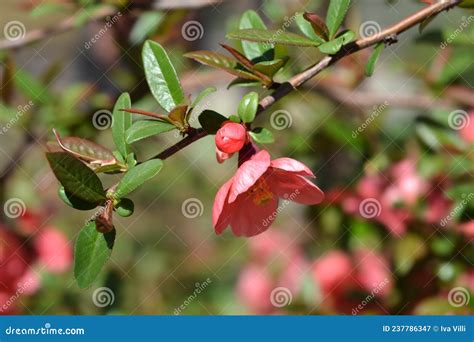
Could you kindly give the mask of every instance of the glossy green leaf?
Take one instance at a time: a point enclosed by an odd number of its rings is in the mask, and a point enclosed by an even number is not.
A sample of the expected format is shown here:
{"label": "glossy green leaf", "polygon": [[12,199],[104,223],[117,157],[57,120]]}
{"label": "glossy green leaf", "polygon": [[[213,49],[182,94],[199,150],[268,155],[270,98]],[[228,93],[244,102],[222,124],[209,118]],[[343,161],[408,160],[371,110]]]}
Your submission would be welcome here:
{"label": "glossy green leaf", "polygon": [[163,166],[162,160],[158,159],[153,159],[155,160],[150,160],[136,166],[127,171],[121,180],[118,184],[114,194],[115,198],[122,198],[136,189],[144,183],[157,175],[161,170]]}
{"label": "glossy green leaf", "polygon": [[329,38],[331,39],[335,36],[343,21],[350,6],[350,0],[331,0],[329,6],[326,18],[326,24],[329,30]]}
{"label": "glossy green leaf", "polygon": [[229,57],[222,54],[211,51],[206,51],[202,50],[200,51],[195,51],[190,53],[186,53],[184,56],[192,59],[200,63],[216,68],[223,70],[235,76],[242,78],[251,80],[260,81],[259,77],[249,72],[240,69],[236,69],[238,65],[237,61]]}
{"label": "glossy green leaf", "polygon": [[221,127],[222,123],[228,120],[226,117],[214,111],[210,110],[205,110],[200,114],[198,119],[203,129],[209,134],[215,134],[220,127]]}
{"label": "glossy green leaf", "polygon": [[131,102],[130,97],[128,93],[123,93],[117,100],[113,109],[113,115],[112,132],[114,141],[118,151],[119,151],[123,158],[126,158],[131,151],[129,146],[126,140],[126,133],[128,129],[132,126],[132,114],[121,110],[122,109],[131,109]]}
{"label": "glossy green leaf", "polygon": [[355,35],[352,31],[349,30],[344,33],[338,37],[333,40],[330,41],[323,44],[318,47],[321,52],[327,54],[331,55],[335,54],[341,50],[342,46],[350,42],[354,39]]}
{"label": "glossy green leaf", "polygon": [[369,77],[373,75],[376,63],[380,56],[380,55],[384,48],[384,43],[380,43],[375,46],[375,47],[366,65],[365,70],[365,75]]}
{"label": "glossy green leaf", "polygon": [[115,210],[118,215],[124,217],[128,217],[132,215],[134,211],[134,202],[128,198],[124,198],[119,201],[115,207]]}
{"label": "glossy green leaf", "polygon": [[261,82],[257,81],[240,78],[235,78],[228,84],[227,89],[229,89],[233,87],[248,87],[259,86]]}
{"label": "glossy green leaf", "polygon": [[298,35],[290,32],[281,32],[268,30],[246,29],[229,33],[226,37],[229,39],[233,39],[240,40],[264,43],[268,45],[276,44],[298,46],[318,46],[320,43],[309,39],[303,36]]}
{"label": "glossy green leaf", "polygon": [[311,23],[310,23],[303,17],[303,13],[297,13],[295,17],[295,20],[296,24],[301,32],[307,37],[312,40],[317,42],[320,44],[324,43],[324,40],[315,33],[312,27]]}
{"label": "glossy green leaf", "polygon": [[191,105],[191,108],[194,108],[199,103],[206,97],[212,93],[217,91],[217,88],[212,86],[213,87],[208,87],[202,90],[196,97],[193,101]]}
{"label": "glossy green leaf", "polygon": [[308,12],[303,15],[304,19],[310,23],[315,34],[319,37],[324,41],[327,41],[329,38],[329,31],[323,19],[322,19],[315,13],[310,13]]}
{"label": "glossy green leaf", "polygon": [[64,187],[62,186],[58,189],[58,194],[61,199],[65,203],[69,206],[75,209],[80,210],[91,210],[97,207],[97,203],[92,203],[85,201],[80,198],[77,197],[66,191]]}
{"label": "glossy green leaf", "polygon": [[54,174],[59,181],[70,194],[85,201],[93,203],[101,203],[105,198],[105,192],[100,180],[94,172],[80,161],[67,152],[56,152],[54,153],[46,153],[47,158]]}
{"label": "glossy green leaf", "polygon": [[258,104],[258,94],[254,92],[251,92],[244,96],[240,102],[238,108],[238,114],[242,121],[242,122],[247,123],[252,123],[255,118],[257,110]]}
{"label": "glossy green leaf", "polygon": [[168,112],[178,105],[184,103],[185,97],[176,72],[164,48],[158,43],[151,41],[146,41],[142,51],[142,56],[145,73],[148,84],[153,95],[159,104]]}
{"label": "glossy green leaf", "polygon": [[96,230],[96,225],[94,221],[89,221],[84,227],[79,234],[75,245],[74,258],[74,275],[79,287],[81,288],[85,288],[91,285],[95,280],[103,267],[109,258],[111,254],[114,244],[116,232],[115,229],[108,233],[104,234],[101,233]]}
{"label": "glossy green leaf", "polygon": [[[263,21],[256,11],[252,10],[247,10],[242,16],[239,23],[239,29],[260,29],[265,30],[267,29]],[[263,55],[268,50],[273,48],[273,44],[264,44],[260,43],[243,41],[242,46],[244,53],[247,58],[251,60],[259,57]]]}
{"label": "glossy green leaf", "polygon": [[265,128],[257,128],[252,131],[248,133],[256,143],[263,144],[269,144],[274,142],[274,138],[272,132]]}
{"label": "glossy green leaf", "polygon": [[286,63],[288,61],[288,57],[271,61],[265,61],[254,64],[253,69],[258,71],[272,78]]}
{"label": "glossy green leaf", "polygon": [[126,135],[126,143],[131,144],[146,138],[176,129],[176,126],[168,122],[161,121],[155,120],[141,120],[133,123],[131,127],[127,130]]}

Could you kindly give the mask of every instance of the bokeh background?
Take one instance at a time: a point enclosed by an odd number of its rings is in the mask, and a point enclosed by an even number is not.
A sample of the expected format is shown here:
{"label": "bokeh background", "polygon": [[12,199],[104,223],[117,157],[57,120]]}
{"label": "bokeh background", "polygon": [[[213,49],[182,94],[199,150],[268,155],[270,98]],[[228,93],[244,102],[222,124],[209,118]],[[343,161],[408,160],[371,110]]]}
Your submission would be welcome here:
{"label": "bokeh background", "polygon": [[[172,57],[186,93],[194,95],[209,85],[220,88],[200,105],[228,115],[234,114],[239,100],[250,88],[225,89],[232,77],[181,57],[186,52],[199,49],[222,50],[218,44],[225,41],[225,32],[237,26],[240,15],[247,9],[256,9],[272,29],[284,28],[296,12],[313,11],[324,16],[328,1],[133,1],[32,1],[2,0],[0,7],[1,48],[0,167],[0,314],[11,314],[473,314],[474,279],[474,172],[473,11],[458,8],[441,14],[420,34],[416,28],[398,37],[398,43],[384,50],[372,78],[364,77],[364,66],[371,51],[363,51],[339,62],[270,109],[257,122],[273,132],[277,141],[268,148],[274,158],[289,156],[307,163],[317,176],[316,183],[326,192],[326,202],[310,207],[283,202],[276,222],[268,231],[254,238],[236,238],[228,231],[216,237],[212,225],[212,203],[218,188],[234,173],[236,160],[217,165],[213,137],[206,137],[167,160],[161,174],[131,195],[136,207],[133,217],[116,219],[117,238],[112,257],[91,289],[79,290],[73,278],[71,253],[76,235],[94,212],[80,212],[66,206],[57,196],[58,184],[44,159],[44,144],[51,139],[53,126],[64,135],[81,136],[113,148],[110,123],[97,124],[97,113],[108,114],[120,92],[129,91],[135,108],[161,111],[149,93],[140,60],[141,45],[146,38],[160,42]],[[345,24],[360,36],[372,34],[423,7],[421,1],[384,1],[354,0]],[[288,48],[291,60],[278,77],[282,81],[322,58],[316,48]],[[173,132],[134,145],[139,161],[151,156],[181,139]],[[298,32],[293,22],[288,30]]]}

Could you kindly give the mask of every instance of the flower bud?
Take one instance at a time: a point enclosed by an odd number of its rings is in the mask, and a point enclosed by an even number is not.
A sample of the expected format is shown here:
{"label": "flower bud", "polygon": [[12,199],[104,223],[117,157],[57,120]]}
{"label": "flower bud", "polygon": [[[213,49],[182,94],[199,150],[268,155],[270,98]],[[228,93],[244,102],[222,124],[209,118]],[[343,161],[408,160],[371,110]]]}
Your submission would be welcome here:
{"label": "flower bud", "polygon": [[247,139],[247,131],[245,127],[241,124],[228,121],[223,123],[222,127],[218,130],[215,137],[215,141],[217,149],[225,153],[230,154],[237,152],[243,147]]}

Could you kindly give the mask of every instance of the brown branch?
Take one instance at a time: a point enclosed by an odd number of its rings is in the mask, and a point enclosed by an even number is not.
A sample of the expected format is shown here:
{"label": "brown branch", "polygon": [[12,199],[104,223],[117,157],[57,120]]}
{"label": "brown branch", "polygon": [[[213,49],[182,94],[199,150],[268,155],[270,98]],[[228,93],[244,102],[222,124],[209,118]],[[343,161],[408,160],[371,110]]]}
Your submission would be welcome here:
{"label": "brown branch", "polygon": [[[421,23],[426,19],[434,16],[443,11],[448,10],[459,4],[462,0],[442,0],[434,4],[430,5],[411,15],[399,22],[375,35],[366,38],[360,39],[343,47],[341,51],[335,55],[327,56],[317,63],[304,71],[290,78],[288,82],[280,85],[272,94],[265,97],[260,101],[257,116],[279,100],[306,82],[337,61],[345,57],[364,49],[380,43],[384,43],[391,44],[396,42],[399,34]],[[153,159],[165,159],[169,157],[192,143],[206,136],[208,134],[201,128],[194,130],[192,133],[174,145],[157,154]]]}

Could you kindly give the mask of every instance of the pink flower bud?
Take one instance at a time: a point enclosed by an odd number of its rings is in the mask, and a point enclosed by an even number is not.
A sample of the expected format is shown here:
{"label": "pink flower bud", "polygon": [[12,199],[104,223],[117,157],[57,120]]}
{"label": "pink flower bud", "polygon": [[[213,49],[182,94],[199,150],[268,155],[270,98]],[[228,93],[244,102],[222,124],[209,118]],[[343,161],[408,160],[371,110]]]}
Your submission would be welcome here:
{"label": "pink flower bud", "polygon": [[242,149],[247,139],[247,132],[245,127],[241,124],[236,123],[229,121],[225,121],[222,126],[217,132],[215,137],[215,141],[217,149],[225,153],[230,154],[237,152]]}

